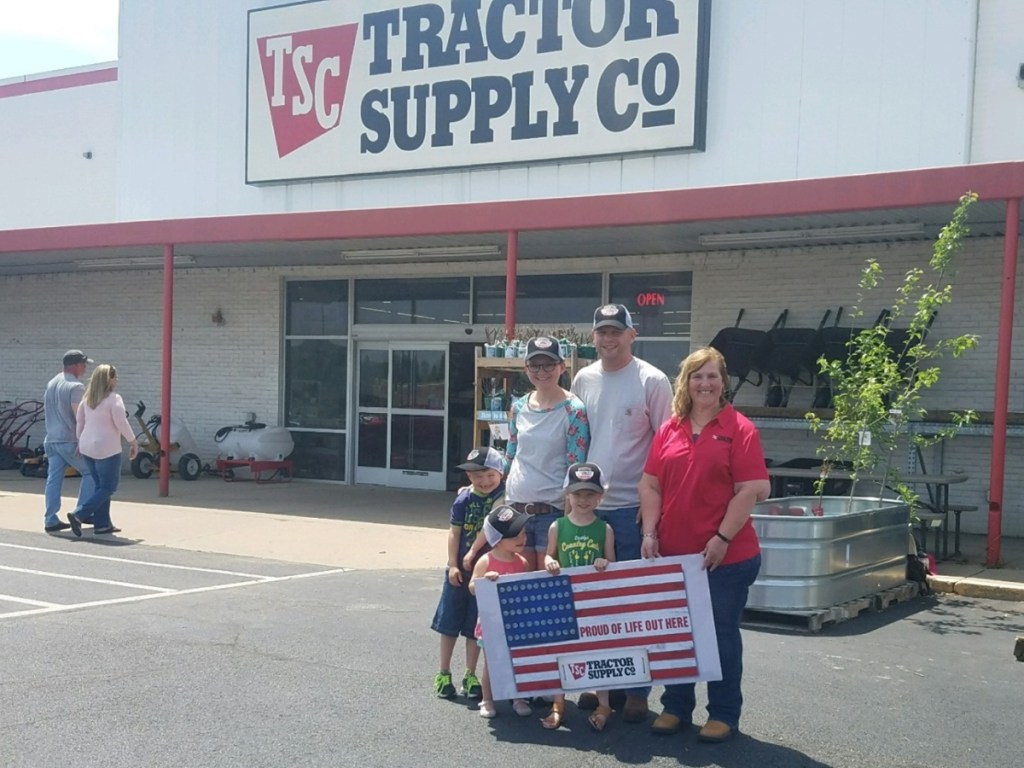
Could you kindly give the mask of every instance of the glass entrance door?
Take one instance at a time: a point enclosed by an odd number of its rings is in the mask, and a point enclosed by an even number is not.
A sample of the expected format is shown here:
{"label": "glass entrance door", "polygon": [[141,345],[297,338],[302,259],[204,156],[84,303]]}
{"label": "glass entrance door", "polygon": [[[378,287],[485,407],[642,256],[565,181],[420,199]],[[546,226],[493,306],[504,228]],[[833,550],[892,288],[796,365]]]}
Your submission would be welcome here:
{"label": "glass entrance door", "polygon": [[446,344],[420,344],[393,342],[361,343],[357,350],[357,421],[355,482],[431,490],[444,490],[446,476],[448,356]]}

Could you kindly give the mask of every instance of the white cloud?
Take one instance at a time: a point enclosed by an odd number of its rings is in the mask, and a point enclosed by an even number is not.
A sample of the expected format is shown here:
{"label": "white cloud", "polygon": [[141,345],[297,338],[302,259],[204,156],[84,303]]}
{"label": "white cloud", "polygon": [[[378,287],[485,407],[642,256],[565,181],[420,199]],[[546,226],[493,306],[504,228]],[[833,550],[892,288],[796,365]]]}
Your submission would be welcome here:
{"label": "white cloud", "polygon": [[6,39],[28,38],[37,41],[61,43],[95,56],[97,60],[115,59],[117,54],[117,23],[120,0],[22,0],[0,0],[0,17],[2,21],[0,36]]}
{"label": "white cloud", "polygon": [[119,0],[0,0],[0,79],[115,60],[118,56],[118,22]]}

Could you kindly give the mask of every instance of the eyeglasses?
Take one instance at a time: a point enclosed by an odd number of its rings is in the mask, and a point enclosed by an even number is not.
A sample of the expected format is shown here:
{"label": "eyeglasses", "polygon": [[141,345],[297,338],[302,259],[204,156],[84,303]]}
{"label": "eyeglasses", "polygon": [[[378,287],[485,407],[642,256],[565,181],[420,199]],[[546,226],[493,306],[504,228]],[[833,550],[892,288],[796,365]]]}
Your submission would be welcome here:
{"label": "eyeglasses", "polygon": [[531,372],[536,373],[542,371],[548,373],[553,371],[559,363],[553,362],[549,363],[527,363],[526,368]]}

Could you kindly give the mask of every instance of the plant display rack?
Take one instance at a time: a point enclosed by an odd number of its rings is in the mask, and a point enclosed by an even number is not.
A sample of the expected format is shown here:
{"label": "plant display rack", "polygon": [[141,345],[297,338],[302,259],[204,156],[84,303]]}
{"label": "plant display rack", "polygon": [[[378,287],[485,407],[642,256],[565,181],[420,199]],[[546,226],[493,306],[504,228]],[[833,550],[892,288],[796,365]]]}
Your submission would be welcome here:
{"label": "plant display rack", "polygon": [[[483,349],[477,348],[474,369],[474,445],[492,445],[499,448],[505,447],[492,439],[491,424],[507,424],[509,420],[508,404],[511,400],[513,383],[520,375],[525,376],[525,360],[519,357],[487,357],[483,355]],[[592,361],[580,359],[575,353],[565,359],[566,375],[570,382],[581,367]],[[501,391],[502,395],[502,409],[492,409],[490,401],[493,391]],[[495,390],[488,386],[492,380],[500,381],[500,386]]]}

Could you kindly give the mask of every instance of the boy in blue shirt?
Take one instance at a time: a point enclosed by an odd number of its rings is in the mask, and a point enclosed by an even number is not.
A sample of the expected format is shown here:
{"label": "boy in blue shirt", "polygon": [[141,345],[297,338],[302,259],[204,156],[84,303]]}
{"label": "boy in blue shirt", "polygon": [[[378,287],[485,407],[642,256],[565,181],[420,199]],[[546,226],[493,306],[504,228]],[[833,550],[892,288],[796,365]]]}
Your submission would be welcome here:
{"label": "boy in blue shirt", "polygon": [[457,468],[466,472],[470,486],[461,490],[451,508],[446,573],[441,595],[431,627],[441,635],[440,650],[440,670],[434,681],[436,695],[440,698],[452,699],[456,694],[451,673],[451,661],[459,635],[466,638],[466,670],[462,683],[462,695],[477,699],[482,697],[481,685],[476,673],[480,650],[474,636],[477,619],[476,599],[468,590],[473,563],[464,566],[464,559],[483,528],[483,523],[494,504],[504,496],[503,455],[491,447],[479,447],[473,449]]}

